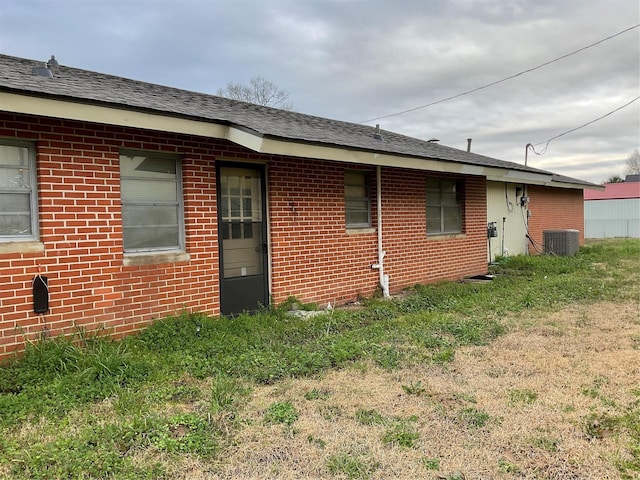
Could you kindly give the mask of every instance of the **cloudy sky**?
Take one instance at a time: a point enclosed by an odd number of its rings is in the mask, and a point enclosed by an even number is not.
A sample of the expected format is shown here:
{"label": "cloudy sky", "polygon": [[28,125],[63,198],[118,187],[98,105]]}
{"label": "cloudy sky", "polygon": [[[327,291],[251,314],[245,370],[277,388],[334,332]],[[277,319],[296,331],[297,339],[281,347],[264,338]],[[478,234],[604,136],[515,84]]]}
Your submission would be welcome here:
{"label": "cloudy sky", "polygon": [[[381,128],[425,139],[438,138],[442,144],[466,150],[467,138],[473,138],[473,152],[524,164],[526,144],[531,143],[541,152],[548,140],[611,112],[640,96],[640,2],[634,0],[141,0],[0,0],[0,53],[45,61],[54,53],[61,64],[211,94],[231,82],[247,84],[252,77],[262,76],[289,92],[295,111],[346,121],[380,124]],[[528,165],[599,183],[615,174],[624,175],[626,159],[640,146],[640,100],[599,121],[550,141],[545,155],[528,154]],[[515,75],[629,29],[628,31],[564,59],[471,94],[423,108],[417,108]]]}

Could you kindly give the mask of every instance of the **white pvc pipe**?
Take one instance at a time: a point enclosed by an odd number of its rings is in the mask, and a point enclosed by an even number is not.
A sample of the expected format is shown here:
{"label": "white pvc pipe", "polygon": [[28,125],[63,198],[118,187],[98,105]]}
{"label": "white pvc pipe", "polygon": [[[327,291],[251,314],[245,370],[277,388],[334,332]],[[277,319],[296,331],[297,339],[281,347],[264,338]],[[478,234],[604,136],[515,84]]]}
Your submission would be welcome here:
{"label": "white pvc pipe", "polygon": [[377,215],[378,253],[378,259],[379,281],[383,293],[383,297],[387,298],[390,296],[389,291],[389,276],[384,274],[384,257],[387,253],[383,250],[382,211],[382,203],[381,166],[377,166],[376,169],[377,195]]}

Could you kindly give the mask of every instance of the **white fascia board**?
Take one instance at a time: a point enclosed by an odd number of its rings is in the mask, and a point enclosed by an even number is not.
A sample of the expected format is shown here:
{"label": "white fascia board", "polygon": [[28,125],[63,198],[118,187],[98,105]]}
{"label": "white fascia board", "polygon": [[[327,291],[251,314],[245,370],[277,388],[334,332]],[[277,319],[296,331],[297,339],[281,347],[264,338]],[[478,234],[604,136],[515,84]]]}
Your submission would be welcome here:
{"label": "white fascia board", "polygon": [[606,189],[602,186],[598,185],[589,185],[574,183],[563,182],[559,182],[553,181],[554,182],[549,182],[544,185],[556,188],[580,189],[585,189],[603,191]]}
{"label": "white fascia board", "polygon": [[0,110],[9,112],[36,115],[57,118],[92,122],[102,124],[149,129],[159,131],[197,135],[212,138],[226,138],[228,126],[202,121],[116,108],[92,104],[78,103],[62,100],[0,92]]}
{"label": "white fascia board", "polygon": [[245,133],[244,139],[239,135],[229,135],[230,140],[233,136],[233,141],[242,140],[239,144],[263,154],[289,156],[302,158],[317,159],[376,166],[385,166],[419,170],[482,176],[486,175],[486,168],[481,166],[436,160],[349,149],[336,146],[328,146],[296,142],[271,138],[261,138],[259,142],[252,142],[251,134]]}
{"label": "white fascia board", "polygon": [[11,112],[129,127],[141,128],[166,132],[187,134],[213,138],[225,139],[259,153],[318,159],[377,166],[387,166],[417,170],[479,176],[485,176],[489,180],[505,182],[547,185],[569,188],[577,188],[572,184],[551,183],[550,175],[546,175],[440,160],[436,160],[349,149],[336,146],[324,146],[266,137],[241,129],[207,121],[182,118],[92,104],[88,104],[5,92],[0,92],[0,110]]}
{"label": "white fascia board", "polygon": [[342,148],[300,143],[269,138],[263,138],[260,147],[260,153],[274,154],[307,158],[314,158],[369,165],[377,165],[436,172],[478,176],[483,176],[490,180],[503,182],[533,184],[544,185],[551,181],[551,174],[547,174],[461,163],[443,160],[421,158],[354,150]]}
{"label": "white fascia board", "polygon": [[551,179],[551,175],[545,176],[541,180],[539,175],[533,174],[529,176],[526,175],[527,172],[517,172],[521,174],[517,176],[495,175],[488,176],[486,180],[507,183],[511,183],[532,185],[545,186],[556,188],[577,189],[583,190],[588,189],[599,190],[603,191],[604,187],[593,185],[586,185],[579,183],[562,182],[552,181]]}
{"label": "white fascia board", "polygon": [[234,143],[245,147],[253,151],[262,153],[263,148],[263,137],[258,134],[251,133],[245,130],[235,127],[229,127],[227,131],[226,139]]}
{"label": "white fascia board", "polygon": [[551,181],[552,175],[550,174],[540,174],[533,172],[528,172],[517,170],[510,170],[506,169],[492,168],[490,172],[488,172],[487,179],[488,181],[492,181],[508,183],[513,183],[533,185],[545,185]]}

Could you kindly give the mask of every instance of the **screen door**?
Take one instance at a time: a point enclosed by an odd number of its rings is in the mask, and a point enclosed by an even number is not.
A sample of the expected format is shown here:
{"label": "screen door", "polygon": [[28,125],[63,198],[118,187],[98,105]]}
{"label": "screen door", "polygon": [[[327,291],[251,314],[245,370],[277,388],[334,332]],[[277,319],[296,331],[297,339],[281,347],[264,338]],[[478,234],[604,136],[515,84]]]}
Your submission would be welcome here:
{"label": "screen door", "polygon": [[221,314],[230,315],[254,311],[268,304],[266,265],[266,217],[264,209],[265,200],[263,168],[251,167],[220,166],[218,177],[218,214],[221,266]]}

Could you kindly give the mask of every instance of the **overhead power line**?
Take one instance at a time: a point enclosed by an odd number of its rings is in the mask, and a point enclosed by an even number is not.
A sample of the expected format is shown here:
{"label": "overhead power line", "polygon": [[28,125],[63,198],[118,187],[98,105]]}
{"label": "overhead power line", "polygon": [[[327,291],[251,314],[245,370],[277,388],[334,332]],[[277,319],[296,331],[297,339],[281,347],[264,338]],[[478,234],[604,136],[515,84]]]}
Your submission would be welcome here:
{"label": "overhead power line", "polygon": [[[534,145],[528,143],[527,147],[531,149],[536,155],[542,155],[546,152],[549,145],[551,141],[567,134],[574,132],[578,130],[594,123],[607,117],[639,100],[640,96],[633,99],[625,104],[599,117],[584,124],[569,130],[550,138],[545,142],[540,142]],[[544,143],[545,147],[539,152],[536,151],[534,147]]]}
{"label": "overhead power line", "polygon": [[522,71],[493,82],[452,96],[423,105],[395,113],[377,117],[358,122],[359,123],[366,123],[372,121],[379,120],[396,116],[422,109],[473,93],[478,91],[498,84],[536,70],[571,56],[609,40],[636,28],[640,27],[640,23],[614,34],[579,49],[546,62],[534,67]]}

